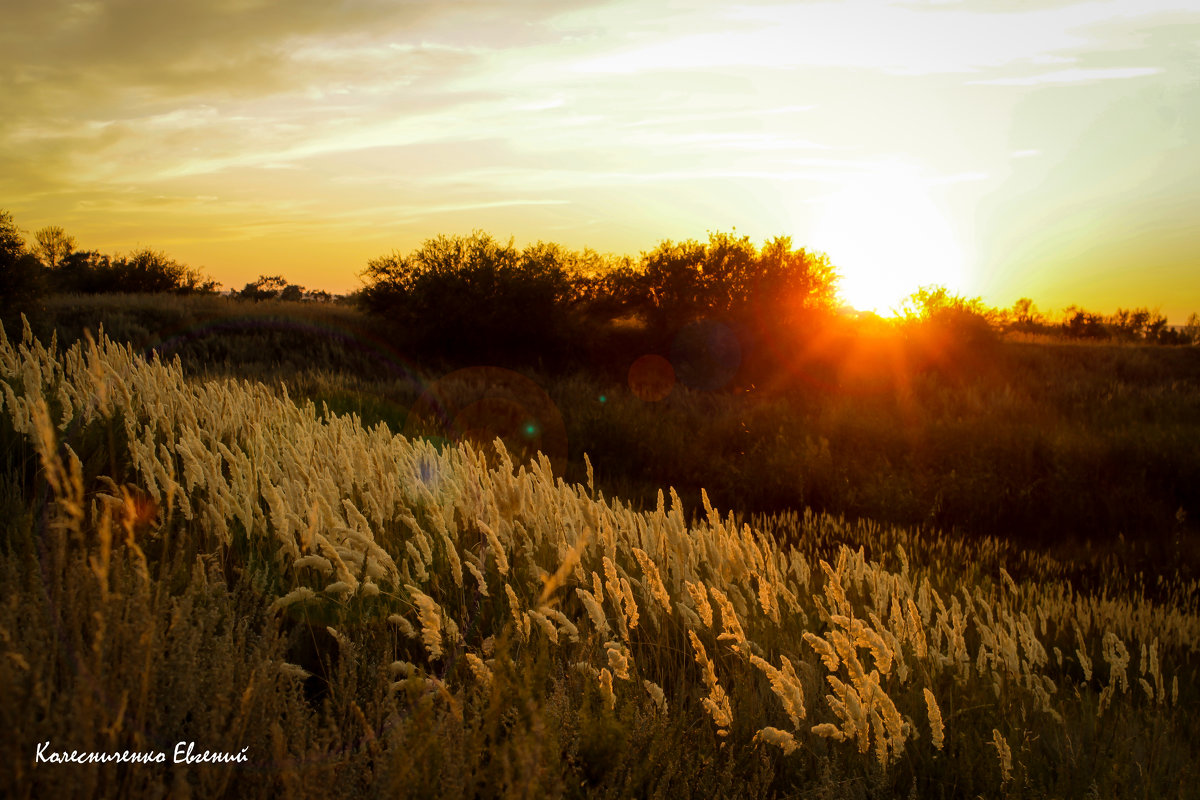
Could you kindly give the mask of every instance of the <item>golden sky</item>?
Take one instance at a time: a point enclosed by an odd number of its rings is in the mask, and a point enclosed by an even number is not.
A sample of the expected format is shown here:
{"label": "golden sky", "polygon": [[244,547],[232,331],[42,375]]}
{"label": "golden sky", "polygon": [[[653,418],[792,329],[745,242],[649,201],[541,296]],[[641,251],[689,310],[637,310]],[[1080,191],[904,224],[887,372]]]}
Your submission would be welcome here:
{"label": "golden sky", "polygon": [[830,255],[843,272],[847,300],[884,311],[920,285],[937,283],[1003,306],[1024,295],[1049,311],[1074,303],[1107,313],[1119,306],[1157,306],[1176,324],[1200,307],[1200,6],[1196,0],[869,0],[762,3],[528,0],[489,3],[301,0],[126,0],[106,2],[7,1],[0,39],[0,203],[26,232],[61,224],[86,249],[123,253],[144,245],[163,250],[235,289],[263,273],[331,291],[352,291],[367,260],[432,236],[482,229],[522,245],[539,239],[633,255],[666,239],[698,238],[732,227],[758,241],[780,234]]}

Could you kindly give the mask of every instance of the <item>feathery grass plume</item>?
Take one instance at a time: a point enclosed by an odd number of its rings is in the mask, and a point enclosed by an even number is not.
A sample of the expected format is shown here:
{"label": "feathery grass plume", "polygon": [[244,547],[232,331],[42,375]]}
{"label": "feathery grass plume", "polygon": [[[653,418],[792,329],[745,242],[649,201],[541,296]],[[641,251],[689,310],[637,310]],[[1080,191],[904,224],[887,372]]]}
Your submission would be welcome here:
{"label": "feathery grass plume", "polygon": [[351,639],[333,627],[331,626],[326,626],[325,630],[337,643],[341,652],[346,653],[353,651],[354,645]]}
{"label": "feathery grass plume", "polygon": [[565,584],[568,577],[580,562],[589,540],[588,534],[584,533],[568,551],[566,556],[561,562],[553,574],[544,580],[543,585],[538,601],[539,606],[545,603],[557,588]]}
{"label": "feathery grass plume", "polygon": [[456,586],[461,588],[463,584],[462,560],[453,541],[448,534],[443,532],[442,537],[443,547],[450,568],[451,576]]}
{"label": "feathery grass plume", "polygon": [[326,586],[323,590],[324,593],[332,595],[346,595],[354,593],[354,587],[344,581],[336,581]]}
{"label": "feathery grass plume", "polygon": [[442,617],[439,606],[433,599],[411,584],[406,584],[406,589],[418,608],[418,618],[421,625],[421,639],[432,660],[439,660],[442,654]]}
{"label": "feathery grass plume", "polygon": [[879,684],[879,675],[873,671],[869,678],[873,693],[871,700],[874,713],[878,714],[882,727],[879,733],[879,747],[883,748],[886,744],[887,753],[880,753],[881,764],[898,759],[906,741],[905,724],[893,700]]}
{"label": "feathery grass plume", "polygon": [[651,594],[667,613],[670,616],[673,612],[670,595],[662,581],[660,573],[657,566],[644,550],[634,547],[632,551],[642,570],[650,590]]}
{"label": "feathery grass plume", "polygon": [[662,688],[652,681],[644,679],[642,683],[644,688],[655,704],[660,714],[666,715],[668,710],[666,698]]}
{"label": "feathery grass plume", "polygon": [[757,742],[763,742],[774,745],[782,749],[785,755],[789,755],[798,749],[799,745],[795,740],[792,733],[768,726],[761,729],[755,734],[752,741]]}
{"label": "feathery grass plume", "polygon": [[866,674],[857,656],[857,652],[849,637],[837,630],[831,630],[826,633],[833,642],[834,646],[854,685],[859,692],[865,696],[866,690],[864,686]]}
{"label": "feathery grass plume", "polygon": [[1005,587],[1015,596],[1019,594],[1018,589],[1011,575],[1002,566],[999,571]]}
{"label": "feathery grass plume", "polygon": [[509,563],[505,549],[499,537],[493,529],[485,522],[481,519],[476,518],[476,525],[486,538],[498,571],[501,576],[507,576],[509,569]]}
{"label": "feathery grass plume", "polygon": [[300,666],[287,662],[279,662],[279,669],[281,673],[288,677],[298,681],[304,681],[312,674]]}
{"label": "feathery grass plume", "polygon": [[510,612],[513,618],[518,635],[525,639],[529,636],[531,623],[529,616],[523,613],[518,597],[510,584],[506,582],[504,587],[509,604]]}
{"label": "feathery grass plume", "polygon": [[[604,587],[607,595],[612,601],[616,611],[621,612],[620,603],[623,595],[620,583],[620,578],[614,562],[606,555],[602,557],[602,562],[604,573]],[[599,592],[596,598],[600,597]]]}
{"label": "feathery grass plume", "polygon": [[315,593],[310,589],[306,587],[298,587],[285,595],[275,600],[271,605],[270,610],[274,611],[286,608],[296,603],[310,600],[315,597]]}
{"label": "feathery grass plume", "polygon": [[918,659],[925,659],[928,654],[927,643],[924,631],[924,625],[918,608],[910,596],[906,601],[906,605],[908,613],[908,624],[909,640],[913,645]]}
{"label": "feathery grass plume", "polygon": [[1005,739],[997,729],[993,729],[993,735],[991,744],[995,747],[997,754],[1001,771],[1002,781],[1006,783],[1011,779],[1012,763],[1012,756],[1010,747]]}
{"label": "feathery grass plume", "polygon": [[683,620],[685,628],[696,629],[698,630],[706,627],[698,615],[690,607],[680,602],[675,605]]}
{"label": "feathery grass plume", "polygon": [[944,739],[944,726],[942,717],[939,706],[933,693],[927,687],[923,691],[927,708],[928,718],[931,730],[932,742],[935,748],[939,750],[943,749]]}
{"label": "feathery grass plume", "polygon": [[1076,634],[1079,646],[1075,651],[1081,667],[1083,669],[1085,681],[1090,682],[1092,677],[1092,663],[1086,652],[1087,645],[1082,632],[1076,627]]}
{"label": "feathery grass plume", "polygon": [[770,682],[772,690],[780,700],[791,721],[794,728],[798,728],[801,720],[805,715],[805,709],[803,697],[803,689],[790,662],[785,656],[781,656],[784,669],[777,669],[765,660],[752,654],[749,662],[766,674]]}
{"label": "feathery grass plume", "polygon": [[841,728],[833,723],[821,723],[811,727],[811,732],[823,738],[833,739],[837,741],[844,741],[846,737]]}
{"label": "feathery grass plume", "polygon": [[585,609],[592,622],[594,628],[602,635],[606,634],[611,630],[602,607],[593,594],[587,590],[582,588],[577,588],[576,593],[583,603]]}
{"label": "feathery grass plume", "polygon": [[718,641],[729,641],[735,649],[740,649],[746,645],[746,638],[737,616],[733,605],[725,593],[715,587],[709,587],[709,592],[716,601],[721,611],[722,633],[718,635]]}
{"label": "feathery grass plume", "polygon": [[840,550],[838,568],[836,572],[825,560],[820,560],[819,564],[826,577],[823,590],[829,605],[830,613],[850,616],[852,607],[847,598],[841,582],[841,571],[848,549],[843,546]]}
{"label": "feathery grass plume", "polygon": [[629,671],[630,663],[628,650],[619,642],[610,641],[605,643],[608,665],[615,677],[622,680],[632,680]]}
{"label": "feathery grass plume", "polygon": [[398,676],[402,678],[410,678],[418,673],[417,667],[412,663],[407,661],[399,660],[391,663],[388,667],[389,672],[393,677]]}
{"label": "feathery grass plume", "polygon": [[613,689],[613,676],[608,668],[601,668],[599,675],[599,685],[602,697],[608,706],[610,710],[615,708],[616,697]]}
{"label": "feathery grass plume", "polygon": [[493,678],[492,672],[485,662],[477,655],[468,651],[464,653],[464,658],[468,666],[475,678],[485,690],[490,690]]}
{"label": "feathery grass plume", "polygon": [[866,754],[870,747],[870,728],[867,708],[856,688],[843,682],[833,675],[827,675],[826,678],[836,695],[826,695],[826,701],[843,722],[842,727],[847,738],[857,738],[859,752]]}
{"label": "feathery grass plume", "polygon": [[563,613],[557,609],[547,606],[542,606],[538,609],[539,613],[554,621],[558,624],[560,635],[565,634],[570,642],[574,643],[579,641],[578,629],[572,621]]}
{"label": "feathery grass plume", "polygon": [[620,588],[621,592],[620,596],[622,605],[627,623],[627,628],[631,631],[636,628],[639,622],[639,613],[635,598],[629,581],[625,578],[621,578]]}
{"label": "feathery grass plume", "polygon": [[293,566],[297,569],[312,567],[325,576],[330,576],[334,571],[333,566],[328,559],[318,555],[310,554],[297,559],[293,562]]}
{"label": "feathery grass plume", "polygon": [[484,597],[489,597],[488,586],[486,579],[483,573],[476,564],[469,560],[461,562],[475,578],[477,583],[480,595]]}
{"label": "feathery grass plume", "polygon": [[1150,676],[1153,678],[1156,689],[1156,694],[1160,706],[1164,701],[1165,697],[1163,676],[1161,672],[1158,654],[1158,649],[1159,641],[1156,636],[1149,646],[1149,661],[1148,668]]}
{"label": "feathery grass plume", "polygon": [[399,614],[392,614],[387,617],[388,622],[397,626],[402,634],[407,638],[414,639],[419,635],[411,623],[406,618]]}
{"label": "feathery grass plume", "polygon": [[893,659],[893,653],[887,644],[877,632],[871,628],[864,625],[858,631],[855,637],[855,642],[857,646],[869,648],[872,654],[876,666],[881,674],[886,676],[890,673]]}
{"label": "feathery grass plume", "polygon": [[819,595],[813,594],[815,595],[811,595],[811,599],[817,612],[818,618],[823,622],[829,623],[832,615],[830,613],[826,608]]}
{"label": "feathery grass plume", "polygon": [[757,587],[758,585],[757,597],[761,609],[776,625],[780,623],[778,603],[774,599],[771,582],[765,576],[761,574],[757,576]]}
{"label": "feathery grass plume", "polygon": [[1128,691],[1127,669],[1130,662],[1130,655],[1126,647],[1119,637],[1110,631],[1106,631],[1102,639],[1102,650],[1104,659],[1110,668],[1110,685],[1115,686],[1119,683],[1122,691]]}
{"label": "feathery grass plume", "polygon": [[404,562],[407,566],[411,566],[413,570],[413,576],[419,583],[428,583],[429,577],[425,567],[425,563],[421,553],[412,541],[405,541],[405,548],[410,557]]}
{"label": "feathery grass plume", "polygon": [[708,599],[708,595],[706,585],[702,580],[694,584],[685,580],[685,588],[692,599],[696,610],[704,626],[711,629],[713,626],[713,611]]}
{"label": "feathery grass plume", "polygon": [[531,609],[526,612],[529,619],[539,627],[548,638],[552,644],[558,644],[558,636],[559,632],[557,626],[544,615],[537,611]]}
{"label": "feathery grass plume", "polygon": [[728,698],[718,681],[713,663],[708,657],[705,649],[694,631],[689,630],[688,634],[695,653],[696,662],[703,668],[705,681],[710,690],[708,696],[701,701],[710,714],[718,728],[717,732],[719,736],[727,736],[728,728],[732,723],[732,714]]}
{"label": "feathery grass plume", "polygon": [[802,637],[816,652],[829,672],[836,672],[840,665],[840,661],[836,649],[825,639],[810,632],[806,631]]}

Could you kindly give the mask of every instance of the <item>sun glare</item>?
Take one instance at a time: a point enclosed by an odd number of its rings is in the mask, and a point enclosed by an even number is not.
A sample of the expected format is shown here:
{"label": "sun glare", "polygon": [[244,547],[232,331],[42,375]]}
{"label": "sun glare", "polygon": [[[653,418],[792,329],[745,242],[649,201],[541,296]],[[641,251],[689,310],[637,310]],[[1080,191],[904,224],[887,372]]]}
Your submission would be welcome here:
{"label": "sun glare", "polygon": [[910,169],[869,174],[842,187],[825,202],[814,235],[814,245],[826,252],[841,274],[840,293],[844,301],[859,310],[875,312],[885,316],[893,314],[905,298],[922,286],[942,285],[954,291],[962,291],[963,256],[950,225],[931,197],[927,184]]}

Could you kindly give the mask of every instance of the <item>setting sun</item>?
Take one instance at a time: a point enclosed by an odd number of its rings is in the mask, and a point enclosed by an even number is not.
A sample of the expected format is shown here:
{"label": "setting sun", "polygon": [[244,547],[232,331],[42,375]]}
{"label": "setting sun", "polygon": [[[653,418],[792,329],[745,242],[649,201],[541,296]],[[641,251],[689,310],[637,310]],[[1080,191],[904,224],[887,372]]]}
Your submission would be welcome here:
{"label": "setting sun", "polygon": [[850,180],[824,203],[814,236],[814,245],[827,252],[842,275],[839,290],[844,301],[859,310],[891,315],[905,298],[922,286],[941,285],[955,291],[962,291],[964,256],[949,223],[932,198],[929,187],[913,170],[889,168]]}

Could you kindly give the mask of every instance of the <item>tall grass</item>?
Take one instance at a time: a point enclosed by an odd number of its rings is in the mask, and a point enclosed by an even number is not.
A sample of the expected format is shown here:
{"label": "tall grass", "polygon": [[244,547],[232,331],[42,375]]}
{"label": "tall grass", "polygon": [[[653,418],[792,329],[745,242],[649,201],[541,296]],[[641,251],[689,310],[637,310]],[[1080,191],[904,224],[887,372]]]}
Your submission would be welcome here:
{"label": "tall grass", "polygon": [[[0,339],[0,417],[7,455],[2,563],[9,596],[0,608],[3,745],[7,796],[118,796],[154,792],[214,795],[743,796],[1186,796],[1194,784],[1200,584],[1178,573],[1147,582],[1078,587],[1072,565],[986,537],[970,541],[808,513],[741,521],[702,502],[693,522],[672,490],[641,512],[597,490],[591,470],[578,484],[556,478],[545,455],[515,465],[504,446],[434,446],[290,399],[284,390],[226,379],[188,380],[180,365],[147,360],[105,338],[61,352],[27,335],[20,345]],[[176,741],[251,755],[249,764],[173,766],[32,764],[43,740],[58,750],[170,749]]]}

